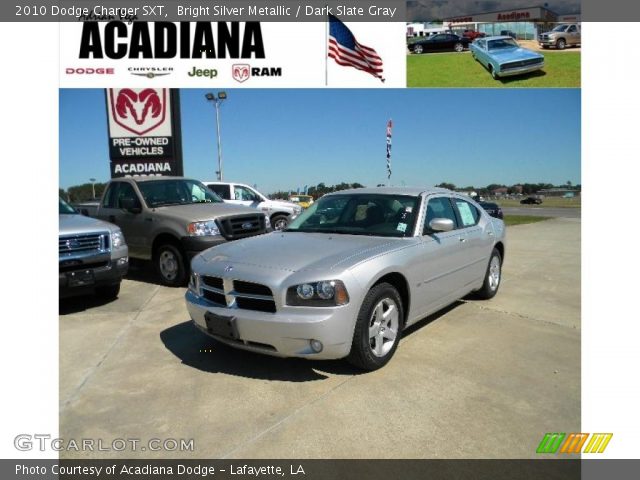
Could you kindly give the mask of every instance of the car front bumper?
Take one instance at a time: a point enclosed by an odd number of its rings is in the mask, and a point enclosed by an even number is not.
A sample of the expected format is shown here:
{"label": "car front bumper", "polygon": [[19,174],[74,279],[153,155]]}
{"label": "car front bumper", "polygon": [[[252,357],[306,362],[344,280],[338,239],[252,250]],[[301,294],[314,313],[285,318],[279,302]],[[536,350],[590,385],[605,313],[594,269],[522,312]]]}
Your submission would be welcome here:
{"label": "car front bumper", "polygon": [[512,68],[504,71],[497,72],[499,77],[506,77],[511,76],[520,75],[540,70],[544,67],[544,62],[534,65],[520,67],[516,68]]}
{"label": "car front bumper", "polygon": [[544,40],[538,40],[538,44],[541,46],[555,46],[556,44],[556,40],[552,39],[548,39]]}
{"label": "car front bumper", "polygon": [[[351,304],[338,307],[282,307],[280,311],[273,313],[215,306],[201,297],[196,296],[191,290],[187,290],[185,297],[187,308],[196,327],[206,334],[230,346],[258,353],[281,357],[294,357],[314,359],[337,359],[346,357],[350,351],[357,312],[355,307]],[[238,336],[237,339],[212,333],[208,328],[206,318],[207,312],[217,315],[233,319]],[[322,351],[316,353],[311,347],[311,340],[319,340],[323,346]]]}
{"label": "car front bumper", "polygon": [[[75,295],[85,291],[99,287],[113,285],[120,283],[123,277],[127,274],[129,265],[128,256],[108,260],[105,265],[95,266],[88,264],[85,266],[79,266],[77,269],[69,271],[59,271],[59,293],[60,297],[65,297]],[[78,283],[74,282],[74,277],[88,271],[91,271],[90,277],[92,281],[85,283]]]}

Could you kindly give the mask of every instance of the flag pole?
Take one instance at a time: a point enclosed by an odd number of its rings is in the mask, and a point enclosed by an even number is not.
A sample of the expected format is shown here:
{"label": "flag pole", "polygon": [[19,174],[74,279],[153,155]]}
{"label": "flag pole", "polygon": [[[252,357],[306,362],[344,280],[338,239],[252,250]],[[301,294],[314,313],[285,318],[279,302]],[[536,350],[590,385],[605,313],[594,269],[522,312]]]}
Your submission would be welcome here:
{"label": "flag pole", "polygon": [[328,15],[327,17],[327,21],[325,27],[325,87],[328,86],[328,45],[329,29],[330,21]]}

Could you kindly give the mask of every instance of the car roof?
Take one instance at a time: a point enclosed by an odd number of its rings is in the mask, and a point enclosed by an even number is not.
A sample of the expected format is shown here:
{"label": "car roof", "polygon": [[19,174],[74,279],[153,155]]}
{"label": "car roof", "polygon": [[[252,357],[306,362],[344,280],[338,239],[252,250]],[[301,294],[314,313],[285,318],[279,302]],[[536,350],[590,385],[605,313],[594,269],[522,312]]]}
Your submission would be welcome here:
{"label": "car roof", "polygon": [[482,39],[487,41],[489,40],[508,39],[514,39],[510,36],[506,35],[502,35],[498,36],[491,36],[485,37]]}
{"label": "car roof", "polygon": [[112,180],[123,180],[130,179],[138,183],[145,182],[161,180],[187,180],[198,181],[189,177],[177,176],[170,176],[156,175],[154,176],[137,176],[118,178]]}
{"label": "car roof", "polygon": [[435,187],[369,187],[367,188],[360,188],[337,191],[326,195],[355,194],[353,193],[366,194],[397,195],[417,196],[423,193],[429,194],[438,193],[454,194],[455,192],[447,189]]}

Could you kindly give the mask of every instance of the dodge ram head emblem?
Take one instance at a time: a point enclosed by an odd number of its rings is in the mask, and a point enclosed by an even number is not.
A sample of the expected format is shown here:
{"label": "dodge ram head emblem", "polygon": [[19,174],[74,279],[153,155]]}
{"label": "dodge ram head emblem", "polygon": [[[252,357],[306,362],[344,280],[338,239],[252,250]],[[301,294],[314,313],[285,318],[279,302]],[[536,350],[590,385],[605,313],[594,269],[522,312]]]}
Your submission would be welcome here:
{"label": "dodge ram head emblem", "polygon": [[143,135],[154,129],[160,125],[165,121],[166,111],[166,89],[160,89],[148,88],[138,89],[125,88],[123,89],[114,89],[110,90],[110,105],[114,121],[123,128],[137,135]]}
{"label": "dodge ram head emblem", "polygon": [[232,77],[237,81],[242,83],[250,78],[250,65],[246,64],[234,64],[232,67]]}

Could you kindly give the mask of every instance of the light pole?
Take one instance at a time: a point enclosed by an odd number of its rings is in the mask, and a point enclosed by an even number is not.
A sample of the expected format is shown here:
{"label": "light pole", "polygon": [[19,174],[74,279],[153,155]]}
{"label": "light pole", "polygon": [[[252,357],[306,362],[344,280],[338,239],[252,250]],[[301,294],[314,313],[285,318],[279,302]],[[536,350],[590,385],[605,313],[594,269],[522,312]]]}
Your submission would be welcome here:
{"label": "light pole", "polygon": [[213,102],[215,107],[216,113],[217,144],[218,152],[218,164],[217,177],[218,181],[222,181],[223,178],[222,161],[221,138],[220,133],[220,105],[223,101],[227,99],[227,95],[225,91],[221,91],[216,94],[210,93],[205,94],[205,98],[209,101]]}
{"label": "light pole", "polygon": [[92,185],[92,199],[93,201],[96,197],[95,192],[95,183],[96,179],[95,178],[91,178],[89,179]]}

